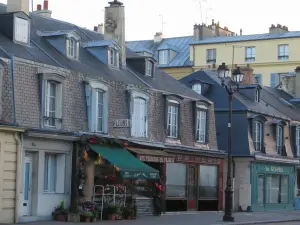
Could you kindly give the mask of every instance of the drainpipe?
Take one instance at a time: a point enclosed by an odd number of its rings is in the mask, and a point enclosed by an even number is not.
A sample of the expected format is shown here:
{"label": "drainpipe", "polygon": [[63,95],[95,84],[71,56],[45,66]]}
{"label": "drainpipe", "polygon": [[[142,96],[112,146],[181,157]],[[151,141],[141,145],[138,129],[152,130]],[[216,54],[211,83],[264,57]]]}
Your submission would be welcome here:
{"label": "drainpipe", "polygon": [[195,71],[194,67],[195,65],[195,47],[196,46],[192,45],[193,49],[193,66],[192,69],[194,73]]}
{"label": "drainpipe", "polygon": [[15,200],[15,206],[14,223],[18,223],[19,221],[19,205],[20,191],[20,181],[21,163],[22,145],[21,141],[17,132],[16,133],[15,131],[14,136],[16,143],[17,156],[16,163],[16,183]]}

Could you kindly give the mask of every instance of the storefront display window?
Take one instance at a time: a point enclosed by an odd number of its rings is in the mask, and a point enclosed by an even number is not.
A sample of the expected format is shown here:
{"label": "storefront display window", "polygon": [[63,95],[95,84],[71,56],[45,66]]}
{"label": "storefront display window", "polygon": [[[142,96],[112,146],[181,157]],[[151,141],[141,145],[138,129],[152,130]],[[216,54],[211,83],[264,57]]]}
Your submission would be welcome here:
{"label": "storefront display window", "polygon": [[187,193],[186,192],[186,164],[176,163],[167,163],[166,166],[166,178],[167,176],[166,185],[166,196],[169,197],[186,198]]}
{"label": "storefront display window", "polygon": [[258,178],[258,202],[259,204],[263,204],[264,202],[264,175],[259,175]]}
{"label": "storefront display window", "polygon": [[209,165],[199,165],[199,198],[217,198],[218,196],[218,170],[217,166]]}
{"label": "storefront display window", "polygon": [[288,177],[287,175],[269,174],[266,177],[266,203],[288,203]]}

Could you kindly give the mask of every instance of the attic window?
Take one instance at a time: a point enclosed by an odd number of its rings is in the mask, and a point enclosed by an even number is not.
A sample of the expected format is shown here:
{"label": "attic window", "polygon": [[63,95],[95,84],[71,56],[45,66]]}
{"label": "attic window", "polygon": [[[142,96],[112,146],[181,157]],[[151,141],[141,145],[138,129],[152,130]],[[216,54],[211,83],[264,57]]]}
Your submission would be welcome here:
{"label": "attic window", "polygon": [[14,37],[15,41],[26,44],[29,42],[29,24],[28,20],[22,18],[16,17],[15,18],[15,22]]}
{"label": "attic window", "polygon": [[148,60],[147,62],[146,60],[146,70],[145,75],[148,76],[152,76],[153,72],[153,63],[152,62]]}
{"label": "attic window", "polygon": [[161,65],[165,65],[169,63],[168,60],[169,62],[169,56],[168,58],[169,54],[169,51],[167,50],[160,50],[159,53],[159,64]]}
{"label": "attic window", "polygon": [[255,94],[255,102],[259,102],[260,100],[260,93],[258,89],[256,89]]}
{"label": "attic window", "polygon": [[67,56],[71,58],[78,59],[79,57],[79,41],[72,37],[67,40]]}
{"label": "attic window", "polygon": [[114,67],[119,67],[119,53],[116,49],[112,48],[109,48],[108,52],[109,56],[108,58],[109,64],[110,65]]}
{"label": "attic window", "polygon": [[193,90],[199,94],[201,95],[202,92],[202,88],[201,84],[197,83],[198,84],[194,84],[192,87],[192,91]]}

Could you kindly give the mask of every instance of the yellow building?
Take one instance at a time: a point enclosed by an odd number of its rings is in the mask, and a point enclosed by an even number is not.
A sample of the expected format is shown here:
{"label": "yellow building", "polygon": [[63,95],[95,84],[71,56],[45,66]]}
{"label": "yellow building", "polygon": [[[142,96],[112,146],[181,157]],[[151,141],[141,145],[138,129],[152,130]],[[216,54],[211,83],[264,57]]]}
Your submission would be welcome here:
{"label": "yellow building", "polygon": [[269,29],[269,33],[253,35],[241,35],[223,36],[207,38],[201,38],[194,37],[194,41],[190,44],[190,59],[193,64],[193,68],[196,70],[203,68],[216,67],[224,61],[230,68],[232,64],[236,64],[239,66],[245,66],[249,63],[251,68],[253,68],[258,82],[264,85],[274,87],[279,84],[282,76],[296,76],[294,71],[300,62],[300,53],[299,49],[300,43],[300,31],[294,32],[289,32],[287,27],[279,25],[276,26],[272,25]]}

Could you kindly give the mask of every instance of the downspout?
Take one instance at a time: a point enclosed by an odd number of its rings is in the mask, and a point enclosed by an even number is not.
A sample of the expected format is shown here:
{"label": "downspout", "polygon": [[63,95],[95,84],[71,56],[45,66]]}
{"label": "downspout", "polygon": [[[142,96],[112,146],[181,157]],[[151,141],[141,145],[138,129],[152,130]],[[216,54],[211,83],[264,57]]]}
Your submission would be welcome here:
{"label": "downspout", "polygon": [[20,180],[21,164],[22,144],[22,143],[17,132],[16,133],[15,131],[14,136],[16,143],[17,158],[16,159],[16,183],[15,200],[15,208],[14,219],[14,223],[18,223],[19,221],[19,208],[20,188]]}
{"label": "downspout", "polygon": [[195,47],[196,46],[192,45],[193,51],[193,64],[192,71],[195,72],[195,67],[194,69],[195,63]]}

